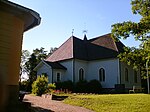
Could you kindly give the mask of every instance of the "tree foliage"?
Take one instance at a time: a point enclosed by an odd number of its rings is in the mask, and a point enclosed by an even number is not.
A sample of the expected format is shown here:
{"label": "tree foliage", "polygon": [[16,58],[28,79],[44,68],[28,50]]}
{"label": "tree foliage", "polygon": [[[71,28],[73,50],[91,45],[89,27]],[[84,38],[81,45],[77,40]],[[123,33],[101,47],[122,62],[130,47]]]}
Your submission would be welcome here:
{"label": "tree foliage", "polygon": [[32,87],[32,93],[36,95],[40,96],[44,93],[46,92],[48,84],[48,77],[46,77],[43,75],[39,76],[38,76],[36,80],[36,81],[33,82]]}
{"label": "tree foliage", "polygon": [[33,49],[33,52],[30,56],[30,57],[26,63],[25,64],[25,65],[27,69],[29,74],[28,73],[29,79],[29,80],[32,84],[33,80],[34,82],[36,78],[36,71],[35,73],[34,69],[40,61],[46,58],[47,56],[47,50],[46,52],[42,46],[39,50],[37,47],[34,51]]}
{"label": "tree foliage", "polygon": [[148,40],[149,37],[150,39],[150,34],[149,36],[150,30],[150,0],[133,0],[131,1],[132,9],[133,14],[139,14],[141,17],[140,21],[138,23],[130,21],[125,22],[121,23],[117,23],[113,25],[112,26],[112,30],[113,36],[119,38],[123,37],[125,39],[129,37],[131,35],[133,35],[134,36],[136,40],[144,41]]}
{"label": "tree foliage", "polygon": [[55,83],[51,83],[49,84],[48,84],[46,92],[52,94],[56,88],[56,87]]}
{"label": "tree foliage", "polygon": [[[46,59],[46,58],[48,55],[47,50],[46,52],[45,48],[41,47],[42,48],[38,48],[34,49],[32,54],[29,54],[31,53],[27,50],[22,50],[21,62],[20,67],[20,78],[21,76],[23,73],[23,72],[28,75],[29,79],[28,80],[29,83],[27,88],[29,88],[26,90],[31,91],[31,87],[32,83],[36,80],[36,71],[35,73],[34,69],[38,64],[40,61]],[[51,47],[49,55],[50,55],[56,50],[58,49],[55,47],[53,47],[55,48]]]}
{"label": "tree foliage", "polygon": [[20,82],[23,74],[28,74],[28,71],[25,65],[26,61],[27,62],[30,55],[30,52],[27,50],[22,50],[21,54],[21,58],[20,69]]}
{"label": "tree foliage", "polygon": [[51,55],[59,48],[55,47],[53,48],[52,46],[50,49],[50,51],[48,55]]}
{"label": "tree foliage", "polygon": [[[141,41],[141,46],[140,44],[139,48],[131,47],[132,48],[128,47],[125,48],[125,52],[119,55],[120,60],[125,62],[129,65],[133,65],[133,66],[136,70],[137,68],[141,70],[142,74],[146,74],[146,63],[145,65],[146,61],[150,58],[150,0],[131,0],[132,10],[133,14],[137,14],[141,16],[141,17],[140,21],[136,23],[137,22],[128,21],[120,23],[115,23],[117,24],[112,25],[112,35],[115,39],[119,39],[121,38],[125,39],[131,36],[131,35],[134,36],[135,40],[137,40]],[[150,61],[149,64],[150,66]]]}
{"label": "tree foliage", "polygon": [[148,51],[142,48],[144,47],[142,46],[139,48],[132,47],[130,48],[131,47],[126,47],[124,48],[124,52],[118,55],[118,57],[119,57],[121,61],[125,62],[129,65],[132,65],[135,70],[136,70],[140,69],[142,78],[147,78],[145,77],[146,71],[146,63],[147,59],[144,58],[148,58],[146,57],[150,56],[149,51]]}

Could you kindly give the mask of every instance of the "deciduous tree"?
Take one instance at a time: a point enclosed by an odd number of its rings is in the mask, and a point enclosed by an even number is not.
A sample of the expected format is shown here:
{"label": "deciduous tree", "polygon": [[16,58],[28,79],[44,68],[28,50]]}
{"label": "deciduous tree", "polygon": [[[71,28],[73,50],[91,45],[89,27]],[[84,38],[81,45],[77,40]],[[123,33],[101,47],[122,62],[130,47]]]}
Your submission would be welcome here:
{"label": "deciduous tree", "polygon": [[[133,14],[137,14],[141,16],[141,17],[140,21],[136,23],[137,22],[128,21],[120,23],[115,23],[117,24],[112,25],[112,35],[115,39],[119,39],[121,38],[125,39],[133,36],[135,39],[141,42],[141,46],[140,44],[139,48],[131,47],[132,48],[128,47],[125,48],[125,52],[119,55],[120,59],[130,65],[134,65],[132,66],[136,69],[140,69],[142,74],[142,76],[146,75],[146,62],[150,57],[150,0],[131,0],[132,10]],[[150,62],[147,64],[150,65]]]}

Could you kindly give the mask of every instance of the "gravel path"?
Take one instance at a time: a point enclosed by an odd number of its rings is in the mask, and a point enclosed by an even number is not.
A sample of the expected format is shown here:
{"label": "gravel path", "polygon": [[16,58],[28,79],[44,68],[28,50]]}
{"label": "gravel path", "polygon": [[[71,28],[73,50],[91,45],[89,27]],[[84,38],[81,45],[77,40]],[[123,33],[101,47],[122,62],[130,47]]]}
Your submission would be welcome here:
{"label": "gravel path", "polygon": [[36,112],[93,112],[93,111],[86,109],[82,107],[74,106],[66,104],[64,104],[64,103],[60,101],[50,100],[50,99],[37,96],[25,95],[24,100],[24,102],[30,102],[32,107],[37,108],[35,109],[39,111]]}

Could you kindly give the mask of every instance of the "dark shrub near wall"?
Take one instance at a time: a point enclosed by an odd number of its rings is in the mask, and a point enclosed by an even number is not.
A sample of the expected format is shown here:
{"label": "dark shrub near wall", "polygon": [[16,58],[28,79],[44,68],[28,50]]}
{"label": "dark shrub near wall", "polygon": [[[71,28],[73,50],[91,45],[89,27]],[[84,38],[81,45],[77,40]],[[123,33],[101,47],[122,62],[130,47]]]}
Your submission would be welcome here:
{"label": "dark shrub near wall", "polygon": [[88,82],[85,80],[84,81],[80,81],[76,83],[75,88],[75,92],[84,93],[100,93],[102,88],[101,83],[97,80],[92,80]]}
{"label": "dark shrub near wall", "polygon": [[62,82],[58,82],[54,83],[56,84],[56,90],[61,90],[66,91],[64,90],[73,91],[74,87],[73,82],[70,80]]}
{"label": "dark shrub near wall", "polygon": [[125,85],[123,84],[115,84],[115,92],[119,94],[124,93],[125,93]]}
{"label": "dark shrub near wall", "polygon": [[28,91],[29,81],[21,81],[23,82],[19,82],[19,91]]}
{"label": "dark shrub near wall", "polygon": [[67,91],[65,90],[77,93],[100,93],[102,88],[101,83],[97,80],[92,80],[88,82],[86,80],[78,81],[77,83],[73,84],[73,82],[69,80],[67,81],[62,82],[58,82],[54,83],[56,84],[56,90],[61,90],[65,92]]}
{"label": "dark shrub near wall", "polygon": [[102,88],[101,83],[97,80],[91,80],[91,81],[87,83],[87,92],[90,93],[100,93]]}
{"label": "dark shrub near wall", "polygon": [[86,80],[81,81],[83,80],[80,81],[75,84],[75,87],[74,92],[81,93],[86,93],[87,91],[87,84],[88,84]]}

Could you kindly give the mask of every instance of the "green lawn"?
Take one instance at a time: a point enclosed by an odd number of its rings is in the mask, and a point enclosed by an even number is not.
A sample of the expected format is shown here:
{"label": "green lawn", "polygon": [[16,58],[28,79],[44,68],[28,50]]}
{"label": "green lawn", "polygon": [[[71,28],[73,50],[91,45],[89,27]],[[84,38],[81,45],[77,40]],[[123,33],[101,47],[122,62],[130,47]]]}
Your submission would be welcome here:
{"label": "green lawn", "polygon": [[96,112],[150,112],[150,95],[144,94],[117,94],[115,95],[71,95],[66,99],[63,102],[68,104],[80,106],[90,109]]}

